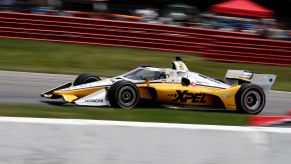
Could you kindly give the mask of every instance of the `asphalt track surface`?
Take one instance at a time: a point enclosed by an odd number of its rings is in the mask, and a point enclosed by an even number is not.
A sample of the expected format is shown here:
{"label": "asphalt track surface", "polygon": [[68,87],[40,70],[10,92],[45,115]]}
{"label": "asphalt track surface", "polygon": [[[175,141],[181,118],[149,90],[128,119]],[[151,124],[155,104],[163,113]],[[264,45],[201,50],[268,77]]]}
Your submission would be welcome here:
{"label": "asphalt track surface", "polygon": [[128,122],[92,120],[60,119],[18,118],[0,117],[0,163],[19,164],[247,164],[285,164],[290,163],[291,143],[291,132],[290,128],[250,127],[222,126],[201,125],[154,123]]}
{"label": "asphalt track surface", "polygon": [[[48,99],[40,98],[40,93],[50,89],[67,82],[73,81],[77,77],[73,75],[46,74],[40,73],[14,72],[12,71],[0,71],[0,103],[5,103],[5,104],[9,103],[14,104],[40,104]],[[291,110],[291,92],[271,91],[267,97],[267,101],[266,105],[264,109],[261,113],[261,115],[285,115],[290,108]]]}

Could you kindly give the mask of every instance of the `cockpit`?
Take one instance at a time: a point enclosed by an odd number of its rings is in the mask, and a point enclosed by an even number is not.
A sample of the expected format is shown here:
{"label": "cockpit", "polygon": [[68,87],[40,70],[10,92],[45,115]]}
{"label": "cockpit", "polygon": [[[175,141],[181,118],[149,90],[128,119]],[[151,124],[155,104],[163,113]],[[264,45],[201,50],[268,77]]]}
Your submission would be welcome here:
{"label": "cockpit", "polygon": [[146,68],[140,67],[127,73],[123,75],[122,76],[122,77],[133,80],[147,80],[145,79],[151,80],[155,80],[166,79],[167,77],[166,72],[161,70],[162,69],[154,68]]}

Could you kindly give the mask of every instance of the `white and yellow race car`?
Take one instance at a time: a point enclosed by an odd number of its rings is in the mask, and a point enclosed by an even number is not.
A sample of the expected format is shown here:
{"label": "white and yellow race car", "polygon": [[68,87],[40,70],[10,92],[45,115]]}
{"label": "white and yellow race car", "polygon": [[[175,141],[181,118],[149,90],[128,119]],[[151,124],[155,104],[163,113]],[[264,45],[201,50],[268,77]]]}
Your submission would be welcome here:
{"label": "white and yellow race car", "polygon": [[256,114],[262,111],[265,105],[266,99],[266,94],[271,88],[277,76],[269,74],[258,74],[247,71],[239,70],[228,70],[225,77],[226,83],[195,72],[190,72],[179,56],[172,64],[172,68],[159,68],[148,66],[142,66],[124,74],[113,78],[102,79],[94,75],[88,74],[82,74],[78,76],[74,82],[65,84],[41,94],[42,97],[54,99],[61,98],[66,102],[86,106],[108,106],[116,108],[133,108],[142,103],[150,104],[173,108],[189,109],[220,109],[243,112],[250,114]]}

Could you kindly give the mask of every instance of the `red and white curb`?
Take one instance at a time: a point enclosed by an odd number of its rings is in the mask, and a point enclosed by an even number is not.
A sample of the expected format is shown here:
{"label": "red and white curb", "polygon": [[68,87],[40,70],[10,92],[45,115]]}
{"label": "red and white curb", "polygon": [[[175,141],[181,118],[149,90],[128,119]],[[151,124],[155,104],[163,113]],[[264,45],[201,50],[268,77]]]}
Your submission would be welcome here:
{"label": "red and white curb", "polygon": [[249,125],[254,126],[267,126],[277,124],[288,122],[291,122],[291,109],[289,110],[288,111],[288,115],[276,116],[261,116],[253,115],[249,116]]}

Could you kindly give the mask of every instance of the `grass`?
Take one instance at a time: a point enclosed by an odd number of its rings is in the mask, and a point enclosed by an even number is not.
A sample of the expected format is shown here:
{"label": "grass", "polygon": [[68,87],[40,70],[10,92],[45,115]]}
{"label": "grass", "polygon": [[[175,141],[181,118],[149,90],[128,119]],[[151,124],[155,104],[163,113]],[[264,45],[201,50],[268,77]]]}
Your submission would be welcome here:
{"label": "grass", "polygon": [[142,64],[147,64],[162,67],[170,67],[171,61],[178,55],[183,57],[187,62],[188,67],[193,71],[202,73],[211,76],[219,78],[223,78],[227,69],[242,69],[260,73],[269,73],[278,75],[278,76],[273,89],[291,91],[291,67],[284,67],[265,65],[226,63],[207,61],[197,55],[191,54],[175,53],[137,49],[111,47],[88,45],[70,44],[49,42],[45,41],[19,40],[15,39],[0,39],[0,70],[30,71],[35,72],[61,73],[70,74],[78,74],[84,72],[89,72],[94,73],[100,76],[108,76],[108,77],[120,74],[130,70]]}
{"label": "grass", "polygon": [[53,118],[76,119],[88,119],[109,120],[128,121],[151,122],[175,123],[194,124],[204,124],[221,125],[225,125],[242,126],[247,125],[247,115],[233,113],[211,112],[203,112],[182,110],[164,109],[139,109],[127,110],[121,109],[99,108],[86,107],[66,106],[39,105],[0,105],[0,116],[21,117]]}
{"label": "grass", "polygon": [[[123,48],[100,46],[58,43],[43,41],[22,40],[12,39],[0,39],[0,70],[6,70],[36,72],[75,74],[86,72],[94,73],[100,76],[114,76],[133,69],[142,64],[146,64],[161,67],[170,67],[173,59],[178,55],[185,59],[190,70],[208,75],[214,77],[223,78],[227,69],[242,69],[249,70],[260,73],[270,73],[278,75],[274,89],[291,91],[290,83],[291,79],[291,68],[274,66],[246,64],[226,63],[215,62],[204,60],[199,55],[180,53],[175,53],[137,49]],[[213,112],[203,112],[180,110],[156,109],[115,110],[108,108],[94,108],[70,106],[29,105],[8,105],[0,104],[0,116],[25,117],[56,118],[91,119],[106,120],[131,121],[154,122],[176,123],[197,124],[232,125],[247,125],[247,115],[233,113]]]}

